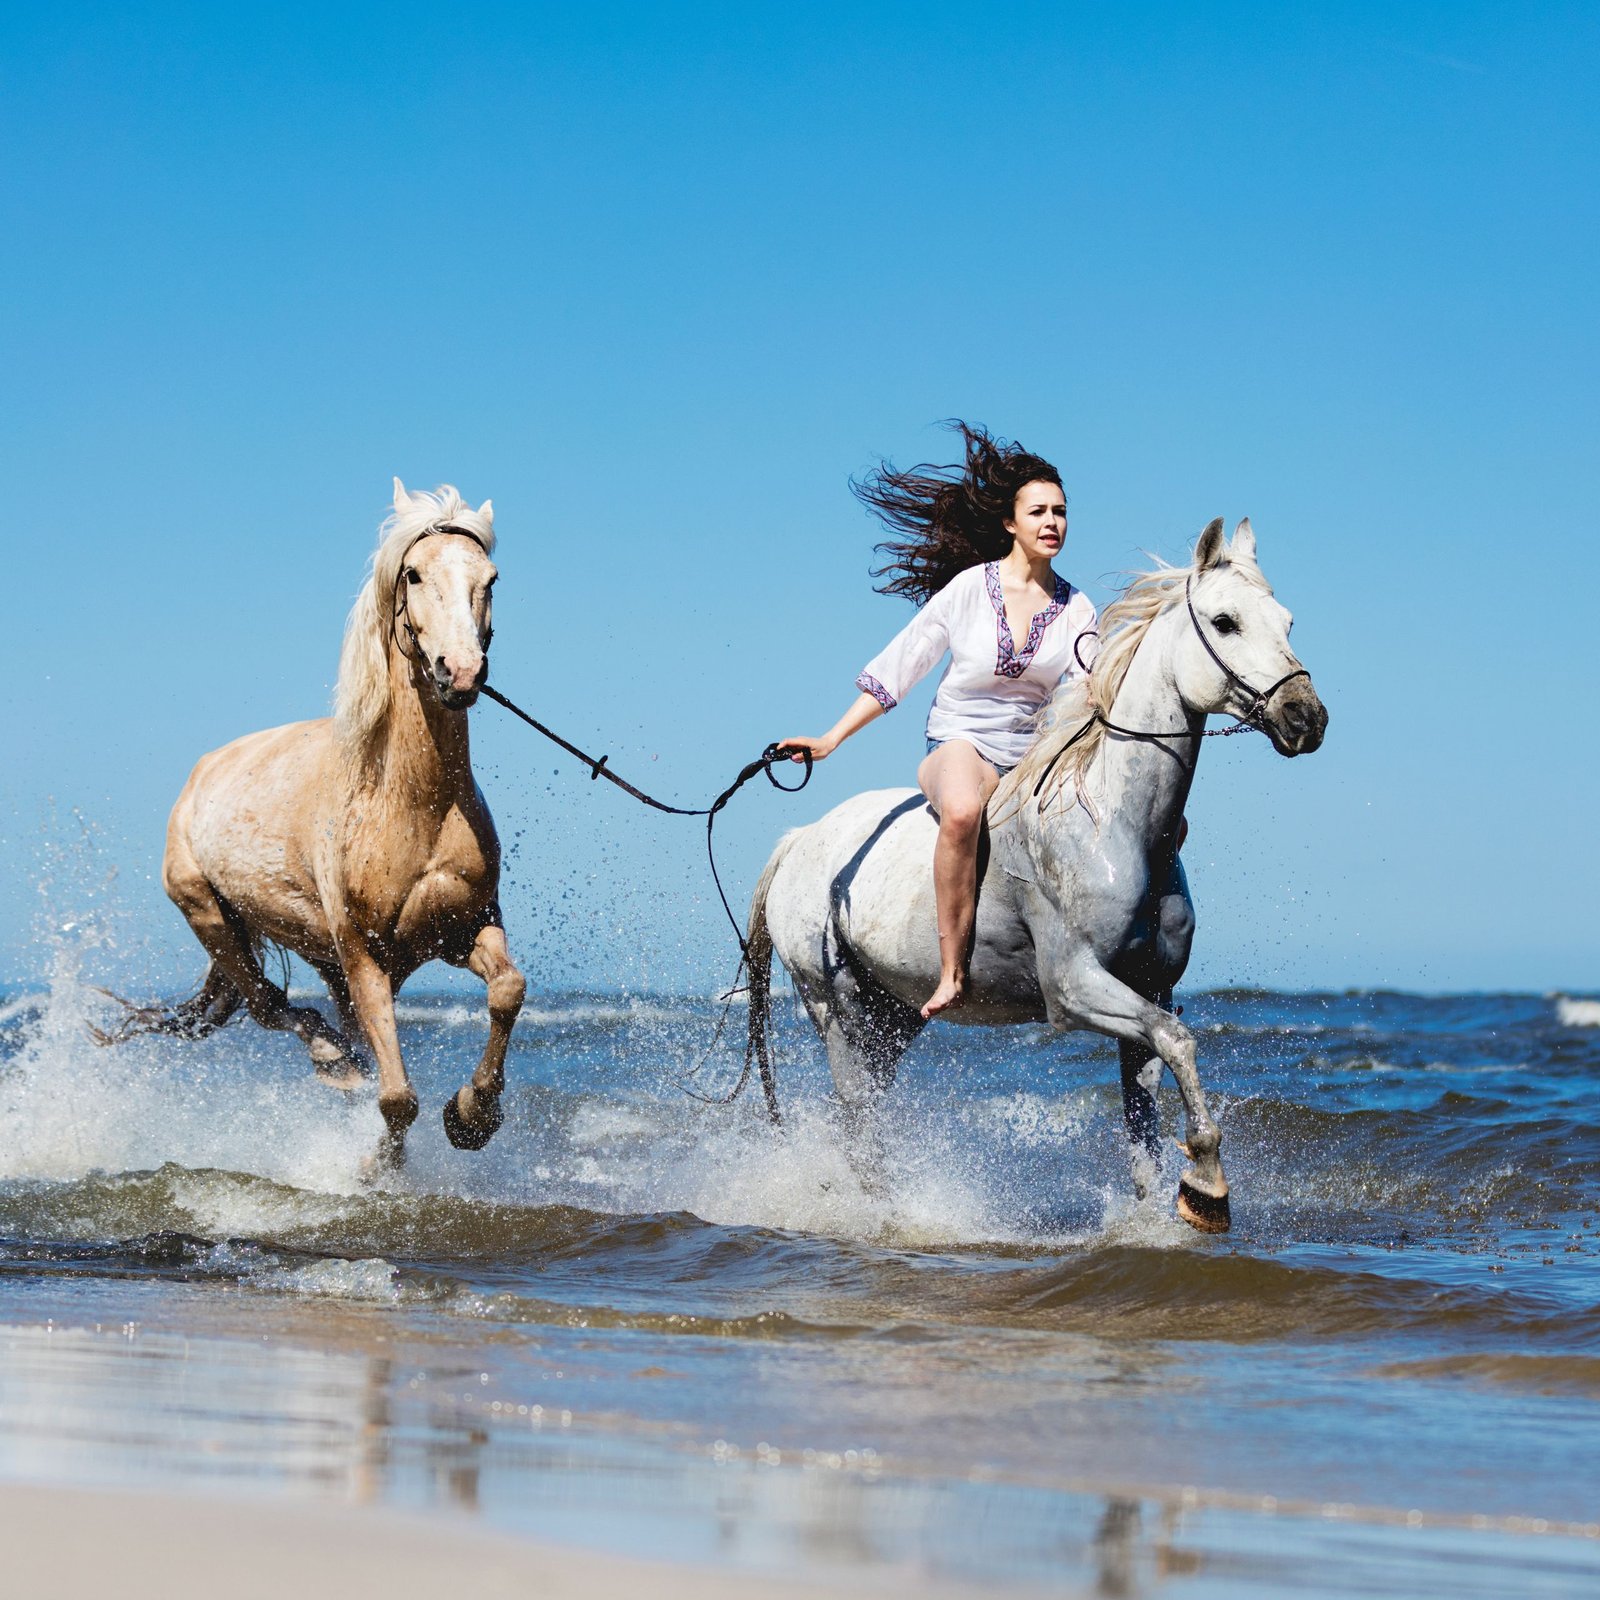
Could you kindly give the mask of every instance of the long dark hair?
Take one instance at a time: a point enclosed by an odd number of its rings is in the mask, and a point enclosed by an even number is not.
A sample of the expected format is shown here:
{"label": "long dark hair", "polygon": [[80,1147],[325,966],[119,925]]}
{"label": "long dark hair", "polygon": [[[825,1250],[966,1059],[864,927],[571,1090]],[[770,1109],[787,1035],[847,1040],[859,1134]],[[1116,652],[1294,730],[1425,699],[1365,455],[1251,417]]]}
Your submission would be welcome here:
{"label": "long dark hair", "polygon": [[1013,539],[1002,524],[1013,516],[1016,495],[1028,482],[1043,481],[1061,487],[1061,476],[1053,465],[1014,442],[994,438],[983,428],[954,419],[948,424],[964,441],[965,462],[939,466],[924,463],[902,472],[885,462],[861,481],[851,480],[852,493],[894,533],[906,537],[884,541],[875,548],[888,559],[872,575],[886,580],[876,586],[881,593],[905,596],[921,606],[965,568],[1006,556]]}

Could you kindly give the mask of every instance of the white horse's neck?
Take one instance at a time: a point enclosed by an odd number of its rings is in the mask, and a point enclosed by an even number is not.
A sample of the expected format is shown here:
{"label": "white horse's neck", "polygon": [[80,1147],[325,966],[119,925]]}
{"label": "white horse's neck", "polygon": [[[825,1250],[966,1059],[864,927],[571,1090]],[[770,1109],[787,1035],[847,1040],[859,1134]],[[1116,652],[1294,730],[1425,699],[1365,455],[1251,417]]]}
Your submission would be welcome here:
{"label": "white horse's neck", "polygon": [[1178,689],[1171,663],[1180,630],[1188,625],[1184,608],[1174,606],[1154,619],[1136,651],[1107,718],[1121,728],[1176,736],[1151,739],[1131,737],[1108,730],[1088,784],[1102,813],[1102,825],[1114,823],[1140,841],[1148,858],[1174,851],[1177,831],[1194,777],[1204,715],[1187,710]]}
{"label": "white horse's neck", "polygon": [[1189,799],[1205,717],[1185,707],[1170,663],[1180,630],[1188,622],[1180,605],[1155,617],[1131,662],[1107,718],[1119,726],[1144,733],[1173,734],[1173,738],[1137,739],[1108,729],[1083,784],[1099,816],[1099,833],[1114,830],[1151,862],[1170,861],[1178,842],[1178,825]]}
{"label": "white horse's neck", "polygon": [[391,641],[388,653],[390,696],[378,787],[408,807],[420,807],[443,814],[472,788],[468,713],[446,709],[427,685],[419,683],[417,666]]}

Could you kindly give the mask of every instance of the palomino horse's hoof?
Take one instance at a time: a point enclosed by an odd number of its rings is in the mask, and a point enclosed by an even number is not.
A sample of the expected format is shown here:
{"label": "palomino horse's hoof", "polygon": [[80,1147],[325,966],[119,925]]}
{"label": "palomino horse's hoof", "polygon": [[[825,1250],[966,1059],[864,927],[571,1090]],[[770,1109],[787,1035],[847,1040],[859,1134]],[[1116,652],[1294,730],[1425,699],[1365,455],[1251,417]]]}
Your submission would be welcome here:
{"label": "palomino horse's hoof", "polygon": [[503,1113],[498,1096],[480,1104],[484,1105],[484,1114],[478,1124],[470,1125],[462,1118],[458,1106],[459,1091],[447,1101],[443,1110],[443,1124],[447,1138],[452,1146],[458,1149],[475,1151],[483,1149],[503,1124]]}
{"label": "palomino horse's hoof", "polygon": [[1207,1233],[1223,1233],[1230,1230],[1231,1216],[1229,1198],[1226,1192],[1216,1196],[1208,1194],[1194,1186],[1185,1179],[1180,1179],[1176,1210],[1180,1218],[1198,1230]]}

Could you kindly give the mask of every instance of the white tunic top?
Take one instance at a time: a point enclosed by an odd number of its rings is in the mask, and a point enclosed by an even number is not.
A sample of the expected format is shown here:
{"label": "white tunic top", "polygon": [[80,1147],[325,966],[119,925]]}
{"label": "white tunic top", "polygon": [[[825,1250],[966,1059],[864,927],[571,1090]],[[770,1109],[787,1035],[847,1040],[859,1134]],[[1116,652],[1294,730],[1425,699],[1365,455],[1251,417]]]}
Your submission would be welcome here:
{"label": "white tunic top", "polygon": [[[1001,768],[1014,767],[1034,738],[1034,717],[1061,679],[1080,674],[1094,661],[1096,610],[1086,596],[1058,576],[1052,604],[1034,616],[1022,648],[1015,646],[1007,619],[998,562],[966,568],[927,601],[912,620],[860,674],[855,683],[889,710],[949,651],[951,659],[939,684],[926,728],[929,740],[967,739],[988,761]],[[1074,648],[1084,634],[1081,652]]]}

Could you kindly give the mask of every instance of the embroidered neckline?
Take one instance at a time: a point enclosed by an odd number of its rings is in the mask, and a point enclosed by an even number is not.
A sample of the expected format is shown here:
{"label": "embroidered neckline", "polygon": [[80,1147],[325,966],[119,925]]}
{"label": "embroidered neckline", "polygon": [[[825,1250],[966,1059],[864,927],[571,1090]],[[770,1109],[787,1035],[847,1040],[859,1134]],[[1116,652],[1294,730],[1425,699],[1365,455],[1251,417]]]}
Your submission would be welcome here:
{"label": "embroidered neckline", "polygon": [[1032,617],[1023,650],[1017,652],[1007,616],[998,562],[989,562],[984,565],[985,585],[996,616],[997,646],[996,676],[1019,678],[1032,662],[1042,642],[1045,630],[1066,608],[1072,591],[1069,583],[1058,574],[1054,575],[1055,586],[1052,603]]}

